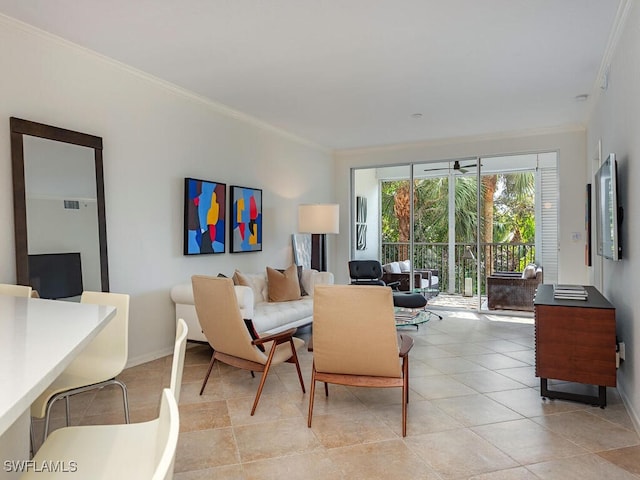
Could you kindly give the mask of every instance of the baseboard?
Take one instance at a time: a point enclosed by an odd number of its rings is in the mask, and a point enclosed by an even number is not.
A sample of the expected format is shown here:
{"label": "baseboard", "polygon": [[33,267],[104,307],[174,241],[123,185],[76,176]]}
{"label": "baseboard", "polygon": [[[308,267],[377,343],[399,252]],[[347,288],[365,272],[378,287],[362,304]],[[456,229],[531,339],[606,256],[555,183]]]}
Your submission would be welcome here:
{"label": "baseboard", "polygon": [[136,366],[173,354],[174,346],[170,346],[165,349],[158,351],[148,353],[140,356],[134,357],[129,357],[125,368],[128,368]]}
{"label": "baseboard", "polygon": [[638,411],[634,410],[634,406],[633,403],[620,383],[618,383],[617,388],[618,392],[620,395],[624,405],[631,419],[635,429],[639,436],[640,434],[640,416]]}

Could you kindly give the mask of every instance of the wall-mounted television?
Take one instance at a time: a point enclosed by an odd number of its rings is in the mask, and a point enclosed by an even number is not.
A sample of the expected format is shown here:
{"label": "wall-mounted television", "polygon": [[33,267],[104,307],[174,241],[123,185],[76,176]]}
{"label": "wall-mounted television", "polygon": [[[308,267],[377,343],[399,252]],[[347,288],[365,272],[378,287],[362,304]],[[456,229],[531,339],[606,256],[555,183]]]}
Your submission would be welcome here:
{"label": "wall-mounted television", "polygon": [[67,298],[82,295],[83,289],[81,259],[79,251],[72,253],[61,253],[28,255],[30,284],[39,294],[40,298],[51,299]]}
{"label": "wall-mounted television", "polygon": [[618,200],[617,160],[612,152],[602,164],[595,176],[596,214],[596,245],[598,255],[611,260],[617,261],[622,258],[622,247],[620,239],[620,228],[623,217],[623,210]]}

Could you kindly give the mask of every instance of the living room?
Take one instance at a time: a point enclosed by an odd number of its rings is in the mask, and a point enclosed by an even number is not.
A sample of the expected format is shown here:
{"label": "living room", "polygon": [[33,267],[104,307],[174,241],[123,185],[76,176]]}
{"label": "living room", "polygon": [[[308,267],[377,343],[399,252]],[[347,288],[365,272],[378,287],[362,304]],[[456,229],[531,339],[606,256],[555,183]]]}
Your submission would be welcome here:
{"label": "living room", "polygon": [[[634,274],[640,264],[632,239],[640,228],[633,212],[637,193],[630,187],[640,176],[634,159],[640,152],[640,106],[639,39],[640,10],[636,2],[622,2],[627,16],[609,51],[606,89],[600,87],[601,79],[593,79],[596,85],[586,125],[548,125],[546,129],[441,139],[386,146],[334,150],[239,112],[9,17],[0,16],[0,58],[4,59],[1,87],[0,167],[4,184],[0,218],[6,227],[0,239],[0,282],[15,282],[15,270],[9,117],[17,117],[103,137],[107,233],[111,290],[131,294],[130,366],[171,354],[174,328],[174,306],[168,294],[174,285],[187,281],[194,274],[232,274],[235,269],[252,273],[267,266],[286,268],[292,261],[290,235],[297,231],[297,208],[300,203],[337,202],[342,208],[340,235],[330,238],[329,269],[335,273],[337,283],[347,283],[351,247],[349,209],[351,168],[522,152],[558,151],[560,179],[559,280],[564,283],[595,284],[617,308],[618,337],[626,343],[626,357],[618,373],[618,389],[636,426],[640,430],[640,385],[635,372],[640,366],[633,349],[640,337],[634,319],[640,312]],[[186,176],[263,189],[264,212],[263,251],[256,253],[211,255],[192,257],[182,256],[183,181]],[[584,232],[584,188],[594,174],[601,144],[603,156],[613,151],[618,156],[621,181],[620,199],[625,211],[622,235],[624,247],[623,260],[615,263],[595,256],[593,267],[585,267],[583,245],[572,240],[572,232]]]}

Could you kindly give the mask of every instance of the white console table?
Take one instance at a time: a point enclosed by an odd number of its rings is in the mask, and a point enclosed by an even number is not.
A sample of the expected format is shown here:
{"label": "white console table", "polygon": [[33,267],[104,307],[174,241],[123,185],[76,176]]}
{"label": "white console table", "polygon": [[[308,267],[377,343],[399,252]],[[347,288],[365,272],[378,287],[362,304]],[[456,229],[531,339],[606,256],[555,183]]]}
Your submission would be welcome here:
{"label": "white console table", "polygon": [[0,295],[0,479],[17,477],[16,472],[6,472],[5,461],[29,460],[29,437],[30,405],[70,363],[73,359],[104,327],[115,315],[116,307],[27,298],[22,298]]}

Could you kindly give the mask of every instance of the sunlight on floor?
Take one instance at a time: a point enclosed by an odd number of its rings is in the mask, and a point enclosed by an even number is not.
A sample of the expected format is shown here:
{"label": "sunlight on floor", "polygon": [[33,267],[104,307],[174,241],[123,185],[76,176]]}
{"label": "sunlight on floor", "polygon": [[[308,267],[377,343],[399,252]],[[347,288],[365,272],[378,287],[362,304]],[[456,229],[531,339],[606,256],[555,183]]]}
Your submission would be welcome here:
{"label": "sunlight on floor", "polygon": [[480,314],[473,312],[460,310],[458,311],[452,311],[446,316],[449,317],[467,319],[479,320],[481,318]]}
{"label": "sunlight on floor", "polygon": [[497,315],[492,315],[484,314],[484,316],[487,320],[495,322],[504,322],[525,324],[534,325],[534,318],[532,317],[515,316]]}

